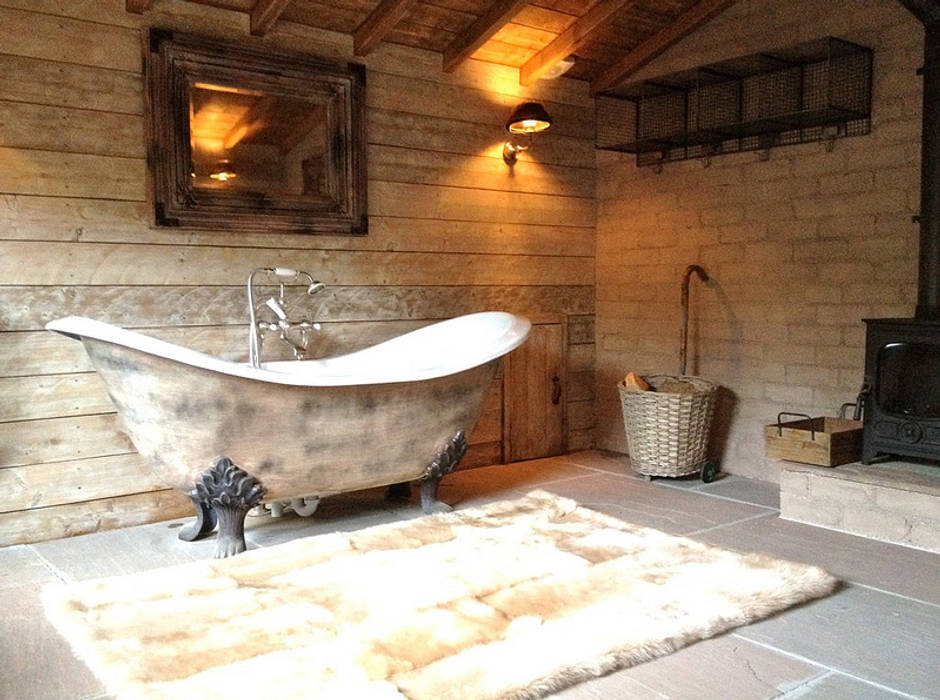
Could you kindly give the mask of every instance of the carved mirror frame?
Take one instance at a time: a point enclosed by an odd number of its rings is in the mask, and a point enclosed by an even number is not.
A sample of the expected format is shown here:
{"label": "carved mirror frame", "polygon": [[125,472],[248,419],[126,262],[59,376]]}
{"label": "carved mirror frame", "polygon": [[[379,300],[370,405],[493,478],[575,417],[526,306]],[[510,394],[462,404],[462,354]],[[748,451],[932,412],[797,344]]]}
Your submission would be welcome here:
{"label": "carved mirror frame", "polygon": [[[276,53],[153,28],[146,34],[145,59],[148,117],[148,172],[154,223],[158,226],[184,226],[214,229],[295,232],[329,234],[365,234],[369,230],[366,205],[365,70],[363,65],[305,56]],[[196,186],[190,127],[190,99],[196,83],[213,83],[291,100],[311,101],[326,114],[326,147],[320,177],[323,191],[312,197],[306,194],[233,188],[212,189]]]}

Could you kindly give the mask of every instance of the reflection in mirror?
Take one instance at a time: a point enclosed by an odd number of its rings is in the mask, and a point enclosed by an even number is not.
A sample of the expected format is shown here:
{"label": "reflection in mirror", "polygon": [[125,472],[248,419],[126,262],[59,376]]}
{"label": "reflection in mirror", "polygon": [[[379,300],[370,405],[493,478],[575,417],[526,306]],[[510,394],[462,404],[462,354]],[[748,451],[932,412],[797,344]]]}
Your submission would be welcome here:
{"label": "reflection in mirror", "polygon": [[261,91],[203,82],[195,82],[190,85],[190,137],[193,185],[198,188],[267,192],[275,195],[332,198],[327,170],[330,159],[325,101],[275,95]]}
{"label": "reflection in mirror", "polygon": [[156,225],[232,229],[297,231],[315,233],[363,233],[367,232],[364,115],[365,72],[362,66],[297,55],[284,55],[151,29],[147,59],[151,191]]}

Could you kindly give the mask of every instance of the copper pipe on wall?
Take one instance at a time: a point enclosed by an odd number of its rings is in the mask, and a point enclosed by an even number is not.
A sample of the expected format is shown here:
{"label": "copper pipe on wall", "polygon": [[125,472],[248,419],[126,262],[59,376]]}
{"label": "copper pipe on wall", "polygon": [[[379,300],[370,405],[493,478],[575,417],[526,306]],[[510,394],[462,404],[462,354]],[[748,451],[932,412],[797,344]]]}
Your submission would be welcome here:
{"label": "copper pipe on wall", "polygon": [[681,327],[680,352],[679,375],[685,375],[686,371],[687,357],[688,322],[689,308],[689,295],[690,279],[693,273],[697,273],[702,282],[708,282],[709,276],[701,266],[692,264],[688,266],[684,271],[681,285]]}

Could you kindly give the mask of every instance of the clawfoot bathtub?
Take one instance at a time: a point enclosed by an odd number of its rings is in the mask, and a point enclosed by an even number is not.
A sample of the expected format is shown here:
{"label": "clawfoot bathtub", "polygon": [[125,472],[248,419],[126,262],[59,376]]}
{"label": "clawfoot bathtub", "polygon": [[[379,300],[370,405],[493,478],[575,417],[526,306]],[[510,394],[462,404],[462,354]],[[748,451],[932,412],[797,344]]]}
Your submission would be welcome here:
{"label": "clawfoot bathtub", "polygon": [[91,319],[70,317],[50,322],[46,328],[81,341],[103,379],[134,445],[159,479],[191,496],[198,518],[179,535],[191,541],[220,525],[216,556],[229,556],[244,550],[244,518],[249,509],[264,501],[280,501],[421,480],[421,500],[425,513],[449,509],[436,498],[441,478],[456,467],[466,449],[466,437],[478,418],[500,357],[523,343],[531,329],[528,320],[502,312],[484,312],[443,321],[354,353],[325,359],[261,363],[260,367],[231,362]]}

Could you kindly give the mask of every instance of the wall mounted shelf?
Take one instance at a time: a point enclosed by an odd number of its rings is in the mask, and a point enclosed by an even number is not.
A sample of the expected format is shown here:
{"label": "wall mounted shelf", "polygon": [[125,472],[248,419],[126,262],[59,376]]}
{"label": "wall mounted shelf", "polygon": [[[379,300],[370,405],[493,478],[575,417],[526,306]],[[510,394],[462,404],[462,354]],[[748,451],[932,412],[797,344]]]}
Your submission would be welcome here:
{"label": "wall mounted shelf", "polygon": [[619,86],[597,97],[597,148],[637,154],[638,165],[642,165],[792,144],[870,132],[873,50],[832,36],[782,50],[744,56],[646,81]]}

